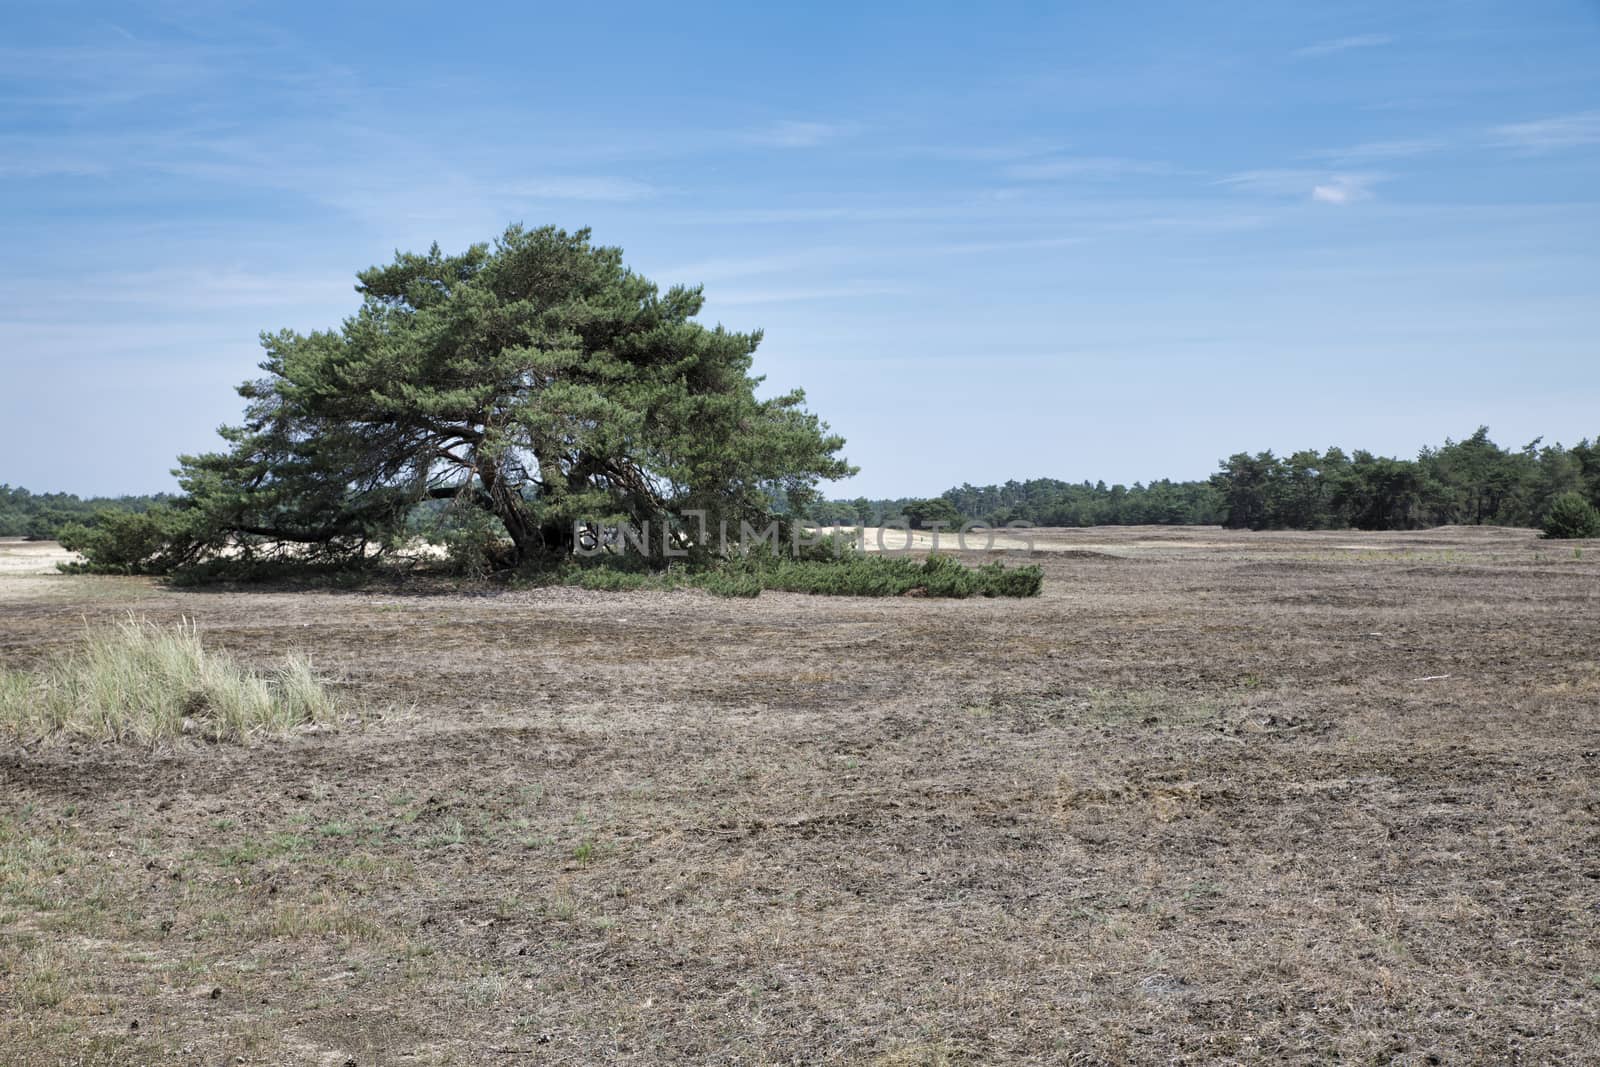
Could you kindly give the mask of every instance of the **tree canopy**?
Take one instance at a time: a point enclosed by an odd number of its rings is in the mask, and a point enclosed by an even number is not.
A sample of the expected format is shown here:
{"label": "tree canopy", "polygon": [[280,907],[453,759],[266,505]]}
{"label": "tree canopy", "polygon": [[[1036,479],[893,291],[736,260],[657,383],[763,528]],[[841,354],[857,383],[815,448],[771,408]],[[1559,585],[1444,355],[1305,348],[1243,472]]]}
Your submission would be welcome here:
{"label": "tree canopy", "polygon": [[592,520],[663,524],[690,550],[707,551],[684,518],[697,509],[735,525],[802,511],[815,500],[817,482],[854,473],[839,453],[844,441],[805,408],[803,392],[759,399],[751,361],[762,336],[696,323],[704,299],[700,287],[660,288],[624,265],[621,249],[591,244],[589,231],[511,226],[496,240],[455,255],[403,253],[358,275],[361,306],[335,330],[263,334],[264,376],[239,387],[247,406],[243,424],[222,429],[227,450],[180,458],[179,527],[162,529],[161,565],[190,563],[217,554],[363,558],[406,537],[406,519],[422,501],[447,500],[489,523],[509,565],[568,554],[577,522]]}

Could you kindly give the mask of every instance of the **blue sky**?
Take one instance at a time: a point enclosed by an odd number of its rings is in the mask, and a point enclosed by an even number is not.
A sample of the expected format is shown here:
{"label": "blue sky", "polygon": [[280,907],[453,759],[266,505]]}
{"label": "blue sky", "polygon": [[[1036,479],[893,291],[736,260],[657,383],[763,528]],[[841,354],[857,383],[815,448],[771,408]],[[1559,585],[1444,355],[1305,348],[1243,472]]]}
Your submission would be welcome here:
{"label": "blue sky", "polygon": [[1487,422],[1502,445],[1600,435],[1600,3],[933,5],[342,5],[338,4],[0,4],[0,482],[84,493],[168,489],[175,454],[208,449],[241,408],[232,388],[255,371],[259,330],[328,328],[354,309],[353,272],[436,240],[449,250],[492,237],[510,221],[589,227],[658,283],[704,282],[707,321],[767,331],[758,362],[772,390],[803,386],[863,472],[837,493],[897,496],[1031,476],[1117,481],[1201,477],[1232,451],[1344,445],[1404,456]]}

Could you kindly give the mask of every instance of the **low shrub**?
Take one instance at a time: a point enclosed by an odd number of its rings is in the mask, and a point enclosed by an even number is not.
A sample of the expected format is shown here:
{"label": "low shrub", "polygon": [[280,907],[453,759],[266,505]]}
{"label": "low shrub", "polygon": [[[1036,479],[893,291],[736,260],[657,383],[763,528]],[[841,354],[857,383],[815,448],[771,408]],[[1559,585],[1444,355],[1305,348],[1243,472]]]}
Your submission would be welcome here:
{"label": "low shrub", "polygon": [[659,587],[661,583],[658,576],[643,572],[616,569],[602,566],[594,566],[576,569],[566,576],[564,585],[595,591],[635,591],[650,587]]}
{"label": "low shrub", "polygon": [[1042,587],[1042,569],[1036,566],[1009,568],[999,561],[972,569],[951,557],[934,555],[922,560],[907,557],[858,555],[834,561],[781,560],[755,570],[764,588],[825,595],[898,596],[919,593],[924,596],[949,598],[1037,596]]}
{"label": "low shrub", "polygon": [[284,734],[299,725],[330,721],[335,713],[332,698],[303,656],[292,655],[276,670],[263,675],[249,670],[226,655],[205,650],[196,627],[190,621],[166,628],[130,617],[112,626],[89,629],[78,648],[55,656],[33,671],[0,671],[0,730],[24,739],[61,734],[89,739],[154,744],[189,732],[210,740],[240,741]]}
{"label": "low shrub", "polygon": [[1600,511],[1583,496],[1576,492],[1566,492],[1555,498],[1543,524],[1544,536],[1554,539],[1574,539],[1600,537]]}
{"label": "low shrub", "polygon": [[61,527],[55,534],[63,548],[84,556],[84,562],[60,565],[61,569],[73,572],[124,574],[162,574],[170,572],[183,558],[191,543],[187,530],[191,518],[167,506],[158,506],[143,512],[103,510],[95,514],[88,523],[71,522]]}
{"label": "low shrub", "polygon": [[1036,565],[1007,568],[1002,562],[996,561],[979,567],[976,571],[984,588],[984,595],[999,597],[1030,597],[1039,595],[1042,590],[1043,578],[1042,568]]}
{"label": "low shrub", "polygon": [[598,591],[671,590],[688,586],[722,597],[749,598],[769,590],[825,595],[876,597],[915,595],[943,598],[998,597],[1031,597],[1042,591],[1042,569],[1037,566],[1008,567],[999,561],[972,568],[949,556],[931,555],[923,559],[904,556],[869,555],[849,552],[847,542],[829,547],[824,558],[798,558],[779,556],[764,548],[702,570],[648,571],[625,559],[587,562],[524,577],[538,586],[556,584]]}
{"label": "low shrub", "polygon": [[733,570],[711,570],[697,577],[694,583],[697,587],[713,595],[731,598],[752,598],[759,595],[763,587],[759,575]]}

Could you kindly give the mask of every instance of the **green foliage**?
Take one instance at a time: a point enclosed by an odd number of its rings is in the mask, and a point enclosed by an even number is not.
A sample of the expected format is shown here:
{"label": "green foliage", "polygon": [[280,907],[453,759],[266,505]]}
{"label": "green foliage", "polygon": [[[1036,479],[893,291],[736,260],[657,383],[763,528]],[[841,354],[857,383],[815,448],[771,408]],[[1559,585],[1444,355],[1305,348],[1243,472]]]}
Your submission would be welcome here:
{"label": "green foliage", "polygon": [[1564,492],[1592,500],[1600,499],[1600,454],[1587,439],[1570,449],[1533,442],[1516,451],[1503,449],[1489,439],[1487,428],[1480,428],[1467,439],[1422,451],[1416,461],[1382,457],[1358,450],[1349,458],[1338,449],[1299,452],[1285,459],[1268,452],[1231,456],[1211,481],[1224,500],[1224,526],[1255,529],[1284,528],[1308,529],[1349,527],[1372,530],[1411,529],[1449,524],[1541,525]]}
{"label": "green foliage", "polygon": [[141,512],[102,510],[94,515],[89,524],[71,523],[58,530],[56,535],[62,546],[85,557],[85,563],[61,565],[65,570],[123,574],[147,574],[164,573],[191,558],[198,545],[190,529],[194,515],[163,504]]}
{"label": "green foliage", "polygon": [[242,543],[254,557],[365,559],[400,544],[418,504],[447,498],[495,519],[504,548],[484,543],[481,528],[464,523],[448,547],[459,570],[563,559],[573,547],[575,521],[607,516],[682,525],[687,513],[701,508],[734,525],[800,511],[814,500],[816,482],[854,472],[837,453],[844,442],[804,408],[800,391],[759,401],[750,366],[761,335],[708,328],[693,320],[705,303],[699,288],[675,287],[664,292],[624,266],[620,249],[591,245],[588,232],[511,227],[495,242],[447,256],[436,247],[359,273],[362,306],[336,330],[303,335],[288,331],[263,336],[265,377],[239,387],[247,406],[244,424],[223,430],[227,451],[181,459],[180,483],[203,524],[195,533],[208,555]]}
{"label": "green foliage", "polygon": [[694,584],[699,588],[713,595],[730,598],[753,598],[758,596],[764,587],[759,574],[718,568],[698,576]]}
{"label": "green foliage", "polygon": [[713,563],[695,570],[642,571],[626,557],[568,564],[559,570],[536,572],[531,579],[542,584],[556,583],[589,590],[615,592],[693,588],[721,597],[750,598],[769,590],[825,595],[877,597],[913,595],[944,598],[1037,596],[1042,589],[1042,569],[1037,566],[1008,567],[999,561],[971,568],[949,556],[931,555],[923,559],[851,553],[823,558],[798,558],[775,555],[763,545],[747,555]]}
{"label": "green foliage", "polygon": [[[1541,525],[1557,496],[1573,491],[1600,507],[1600,441],[1583,440],[1570,449],[1535,441],[1514,452],[1494,444],[1481,427],[1466,439],[1423,451],[1415,460],[1380,457],[1358,449],[1352,456],[1337,448],[1299,451],[1282,458],[1269,452],[1235,454],[1221,462],[1219,472],[1206,482],[1157,481],[1129,486],[1041,479],[980,487],[965,485],[947,490],[939,499],[954,509],[959,521],[999,525],[1018,520],[1036,525],[1078,527],[1114,524],[1221,525],[1253,529],[1408,529],[1445,524]],[[830,525],[880,525],[904,515],[916,523],[928,501],[855,499],[821,502],[809,511],[813,520]]]}
{"label": "green foliage", "polygon": [[624,570],[603,566],[574,569],[567,577],[564,584],[579,588],[598,591],[635,591],[649,587],[666,587],[666,580],[644,572]]}
{"label": "green foliage", "polygon": [[937,524],[942,524],[943,528],[952,529],[959,527],[962,522],[961,515],[953,503],[943,497],[909,502],[903,509],[904,516],[910,528],[916,530],[932,529]]}
{"label": "green foliage", "polygon": [[1040,566],[1021,566],[1008,568],[998,560],[978,567],[977,572],[985,596],[1022,598],[1036,596],[1042,591],[1043,572]]}
{"label": "green foliage", "polygon": [[[915,528],[928,521],[946,521],[949,529],[957,529],[966,521],[999,526],[1015,520],[1036,525],[1077,527],[1116,524],[1215,524],[1222,520],[1221,496],[1209,482],[1181,483],[1163,480],[1129,486],[1085,482],[1076,484],[1045,478],[979,487],[967,484],[948,490],[933,501],[911,499],[833,500],[812,506],[808,516],[821,524],[878,526],[904,517]],[[952,510],[929,514],[922,509],[942,503]]]}
{"label": "green foliage", "polygon": [[918,595],[953,598],[1037,595],[1042,587],[1042,569],[1034,565],[1011,569],[998,562],[971,569],[951,557],[934,555],[921,560],[909,557],[862,554],[832,561],[784,560],[757,564],[750,569],[765,589],[828,595],[865,596]]}
{"label": "green foliage", "polygon": [[126,496],[114,498],[82,498],[65,493],[36,494],[24,489],[0,484],[0,536],[22,536],[31,540],[55,539],[60,528],[73,523],[84,524],[92,522],[96,514],[105,511],[138,512],[160,505],[169,498],[163,493],[152,496]]}
{"label": "green foliage", "polygon": [[[785,538],[783,543],[795,546],[795,559],[825,562],[842,560],[856,556],[856,540],[854,534],[849,532],[837,532],[815,538],[802,537],[797,539],[790,537],[788,529],[782,531],[780,536]],[[765,545],[760,548],[765,552]]]}
{"label": "green foliage", "polygon": [[1543,529],[1546,537],[1558,539],[1575,539],[1600,537],[1600,511],[1580,494],[1576,492],[1566,492],[1554,500],[1544,520]]}
{"label": "green foliage", "polygon": [[434,513],[431,522],[420,533],[427,539],[443,546],[451,574],[473,580],[482,580],[498,569],[504,562],[506,533],[503,524],[493,515],[475,507],[451,502],[450,506]]}

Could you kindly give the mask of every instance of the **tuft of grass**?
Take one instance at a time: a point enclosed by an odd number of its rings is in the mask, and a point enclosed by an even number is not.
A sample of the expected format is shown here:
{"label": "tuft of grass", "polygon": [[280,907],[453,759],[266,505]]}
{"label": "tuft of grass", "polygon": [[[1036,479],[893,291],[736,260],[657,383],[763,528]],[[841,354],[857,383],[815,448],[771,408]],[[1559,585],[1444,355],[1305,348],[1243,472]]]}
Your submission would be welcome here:
{"label": "tuft of grass", "polygon": [[0,671],[0,730],[19,737],[67,736],[151,745],[189,733],[212,740],[241,742],[260,737],[281,736],[300,725],[330,721],[335,713],[332,698],[303,655],[291,655],[277,670],[264,674],[250,671],[225,654],[207,651],[192,620],[165,628],[131,616],[111,626],[90,628],[77,648],[51,658],[34,671]]}

